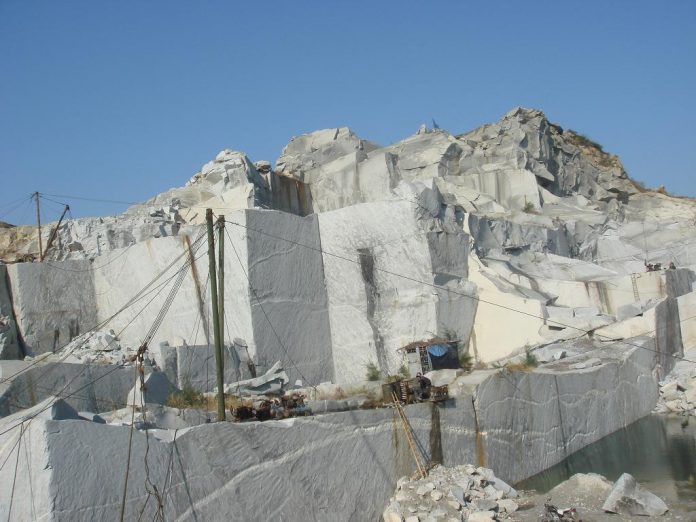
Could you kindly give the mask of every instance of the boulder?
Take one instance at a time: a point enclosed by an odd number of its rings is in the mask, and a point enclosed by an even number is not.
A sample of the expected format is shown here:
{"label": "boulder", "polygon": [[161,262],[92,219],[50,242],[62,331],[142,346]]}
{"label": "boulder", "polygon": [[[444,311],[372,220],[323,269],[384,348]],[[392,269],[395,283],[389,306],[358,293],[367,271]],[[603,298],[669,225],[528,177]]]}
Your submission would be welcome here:
{"label": "boulder", "polygon": [[491,486],[497,490],[503,493],[505,497],[510,498],[515,498],[519,495],[516,490],[501,479],[497,477],[495,477],[489,481]]}
{"label": "boulder", "polygon": [[474,511],[469,514],[467,520],[469,522],[490,522],[495,520],[495,514],[490,511]]}
{"label": "boulder", "polygon": [[385,522],[404,522],[404,518],[398,513],[389,509],[383,513],[382,517],[384,521]]}
{"label": "boulder", "polygon": [[498,511],[505,512],[509,514],[514,513],[519,507],[515,501],[511,499],[501,499],[497,501],[498,505]]}
{"label": "boulder", "polygon": [[613,513],[648,516],[658,516],[664,514],[668,509],[667,505],[658,497],[649,491],[642,489],[633,476],[627,473],[623,473],[619,478],[614,485],[602,508],[604,511]]}
{"label": "boulder", "polygon": [[678,400],[681,396],[677,381],[671,381],[660,387],[660,392],[663,400],[667,401],[671,401]]}
{"label": "boulder", "polygon": [[479,499],[475,499],[471,502],[471,506],[475,509],[479,511],[490,511],[494,510],[498,508],[498,504],[496,500],[488,498],[483,498]]}

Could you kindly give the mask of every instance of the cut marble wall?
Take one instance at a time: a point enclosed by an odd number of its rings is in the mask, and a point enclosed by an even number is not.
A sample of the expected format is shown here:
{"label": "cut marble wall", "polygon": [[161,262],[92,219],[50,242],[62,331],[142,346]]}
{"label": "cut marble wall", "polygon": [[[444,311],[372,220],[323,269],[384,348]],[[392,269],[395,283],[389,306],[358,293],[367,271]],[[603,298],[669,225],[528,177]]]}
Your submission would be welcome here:
{"label": "cut marble wall", "polygon": [[[243,520],[263,518],[329,520],[377,520],[399,477],[412,473],[414,465],[403,431],[393,421],[393,410],[386,408],[259,423],[212,423],[179,430],[152,430],[147,434],[138,430],[134,432],[125,517],[135,518],[145,503],[144,517],[152,518],[157,507],[143,487],[146,478],[143,463],[147,451],[149,478],[162,495],[165,519],[205,520],[222,519]],[[657,401],[657,377],[651,370],[655,363],[654,344],[648,339],[631,340],[638,346],[615,343],[589,350],[603,362],[583,370],[569,370],[565,360],[528,372],[488,372],[478,381],[475,374],[460,379],[473,381],[471,389],[442,404],[417,404],[405,408],[416,438],[430,457],[439,452],[445,466],[471,461],[491,467],[505,481],[513,483],[557,463],[571,453],[649,413]],[[26,423],[14,497],[11,493],[13,465],[0,469],[0,512],[6,515],[13,497],[12,515],[19,519],[46,518],[75,521],[114,518],[119,511],[130,427],[99,424],[83,420],[56,420],[43,416]],[[7,430],[34,412],[28,411],[0,420],[0,458],[13,460],[19,429]]]}
{"label": "cut marble wall", "polygon": [[10,283],[12,304],[19,336],[24,349],[28,354],[38,354],[56,351],[78,335],[93,328],[98,322],[94,287],[91,275],[91,263],[87,261],[74,260],[60,263],[47,262],[41,263],[18,263],[7,266]]}
{"label": "cut marble wall", "polygon": [[[250,297],[249,302],[257,361],[261,371],[265,371],[277,361],[281,361],[291,380],[302,379],[312,384],[335,379],[328,305],[318,216],[298,217],[276,212],[249,210],[246,214],[246,228],[227,225],[245,235]],[[237,311],[233,306],[229,313],[234,315]]]}
{"label": "cut marble wall", "polygon": [[51,362],[44,364],[28,364],[21,368],[9,368],[6,376],[3,371],[3,379],[10,379],[0,397],[0,417],[30,408],[53,395],[58,394],[79,411],[103,412],[125,407],[128,392],[134,387],[136,375],[132,366],[74,364],[57,362]]}
{"label": "cut marble wall", "polygon": [[[319,215],[330,320],[336,379],[340,382],[350,382],[364,379],[366,365],[372,361],[385,373],[396,373],[403,361],[403,354],[397,350],[413,341],[431,338],[450,329],[465,338],[469,330],[475,305],[467,296],[473,295],[473,288],[466,282],[468,241],[466,234],[453,234],[443,231],[428,235],[426,224],[419,221],[420,212],[412,202],[400,201],[367,203]],[[451,294],[420,282],[444,284],[458,293]],[[457,304],[455,309],[444,311],[444,302],[448,299]]]}
{"label": "cut marble wall", "polygon": [[9,277],[8,279],[6,266],[0,264],[0,359],[18,359],[23,353],[18,340],[17,329],[13,311],[9,288],[8,287]]}
{"label": "cut marble wall", "polygon": [[682,341],[685,351],[696,347],[696,291],[677,297],[678,304]]}

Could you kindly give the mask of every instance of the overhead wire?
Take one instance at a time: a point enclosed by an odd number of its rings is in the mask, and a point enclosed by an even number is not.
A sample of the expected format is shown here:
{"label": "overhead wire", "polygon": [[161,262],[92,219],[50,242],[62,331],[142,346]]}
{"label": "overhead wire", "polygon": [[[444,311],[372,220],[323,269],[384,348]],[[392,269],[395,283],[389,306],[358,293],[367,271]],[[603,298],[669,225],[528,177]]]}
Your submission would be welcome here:
{"label": "overhead wire", "polygon": [[21,451],[21,442],[24,435],[24,428],[23,424],[20,430],[20,434],[18,440],[17,455],[15,465],[11,490],[11,495],[8,510],[8,522],[12,521],[11,515],[15,490],[17,475],[19,464],[19,459]]}
{"label": "overhead wire", "polygon": [[20,201],[19,205],[12,206],[12,208],[4,212],[0,217],[2,219],[7,219],[9,215],[10,215],[16,212],[16,219],[13,219],[18,226],[22,226],[22,223],[29,221],[27,217],[33,205],[31,204],[33,196],[29,196],[27,199]]}
{"label": "overhead wire", "polygon": [[[120,370],[124,367],[120,365],[114,365],[114,367],[70,393],[66,395],[62,395],[72,384],[87,368],[86,364],[83,369],[65,384],[61,390],[55,395],[53,400],[48,402],[44,407],[30,415],[22,418],[20,422],[0,432],[0,436],[12,430],[27,421],[30,422],[40,414],[50,408],[58,400],[63,399],[67,399],[76,395],[83,390],[112,374],[116,371]],[[191,262],[187,259],[187,263]],[[137,371],[137,365],[133,365],[135,366]],[[0,470],[3,468],[0,465]]]}
{"label": "overhead wire", "polygon": [[[88,368],[85,366],[55,395],[54,400],[49,402],[46,406],[28,417],[23,418],[21,422],[29,420],[28,424],[38,415],[53,405],[59,399],[66,399],[75,396],[81,391],[118,370],[123,367],[120,365],[114,365],[114,368],[108,371],[79,388],[66,396],[61,396],[84,372]],[[48,373],[56,367],[54,365],[36,379],[40,381]],[[1,435],[16,428],[19,424],[16,424],[0,433]],[[160,289],[156,295],[157,295],[163,290],[163,285],[160,285]],[[140,315],[147,305],[135,316]],[[156,296],[155,295],[148,303],[152,302]],[[131,320],[121,332],[133,321]],[[183,266],[180,270],[184,270]]]}
{"label": "overhead wire", "polygon": [[[195,258],[189,256],[184,264],[177,277],[150,328],[143,339],[136,365],[136,383],[133,390],[137,389],[139,377],[141,391],[140,395],[141,409],[143,416],[143,425],[145,432],[145,438],[146,448],[144,456],[145,486],[147,497],[140,511],[138,520],[140,520],[146,508],[150,498],[154,496],[157,502],[157,507],[154,519],[164,521],[164,505],[162,497],[157,487],[151,480],[148,460],[149,450],[149,435],[145,397],[145,384],[141,350],[147,347],[161,325],[175,298],[191,265],[195,262]],[[129,439],[129,464],[126,470],[126,476],[124,480],[124,487],[121,514],[121,520],[123,519],[124,509],[127,492],[127,487],[132,439],[134,426],[132,421]],[[135,410],[135,403],[133,405],[133,413]],[[134,403],[136,395],[134,391]]]}
{"label": "overhead wire", "polygon": [[26,205],[30,203],[32,196],[26,196],[15,201],[2,206],[3,207],[10,207],[5,209],[5,211],[0,215],[0,219],[4,218],[12,213],[18,209],[24,204]]}
{"label": "overhead wire", "polygon": [[[457,291],[451,288],[421,280],[383,268],[375,267],[374,270],[402,279],[436,289],[437,290],[458,295],[477,302],[486,304],[515,313],[542,320],[546,324],[550,324],[579,331],[583,334],[593,334],[599,337],[605,337],[600,334],[596,334],[593,330],[588,330],[575,326],[571,325],[509,306],[484,299],[480,297]],[[240,227],[244,229],[321,253],[321,254],[355,264],[360,265],[360,261],[310,245],[307,245],[293,240],[272,234],[266,232],[231,220],[226,220],[227,223]],[[689,361],[683,357],[673,354],[667,354],[670,356],[682,360]],[[646,347],[636,344],[636,346],[642,349],[647,349]],[[615,341],[616,339],[606,337],[608,341]],[[650,350],[659,353],[663,353],[656,350]]]}
{"label": "overhead wire", "polygon": [[120,510],[119,520],[123,522],[125,513],[125,509],[127,494],[127,489],[129,478],[131,460],[132,450],[132,443],[135,426],[135,406],[136,408],[135,399],[136,395],[135,390],[138,384],[138,366],[134,363],[134,373],[135,377],[132,409],[131,412],[131,420],[130,424],[128,444],[127,448],[126,465]]}
{"label": "overhead wire", "polygon": [[[187,252],[182,252],[152,279],[113,314],[109,317],[97,323],[91,328],[81,335],[88,335],[87,340],[98,330],[102,328],[116,317],[158,288],[165,284],[178,275],[180,269],[162,283],[151,290],[150,287],[155,283],[175,265],[183,256],[187,255]],[[27,371],[37,364],[42,363],[44,359],[38,358],[26,367],[6,377],[0,379],[0,384],[4,383]],[[192,244],[192,248],[197,244],[196,251],[200,246],[199,242],[203,240],[204,234],[202,233]],[[55,354],[59,353],[75,339],[72,339],[56,350]]]}
{"label": "overhead wire", "polygon": [[86,197],[80,196],[69,195],[57,194],[45,194],[41,193],[45,196],[49,196],[58,198],[62,198],[95,202],[109,203],[127,205],[133,205],[140,204],[137,202],[119,200],[103,199]]}

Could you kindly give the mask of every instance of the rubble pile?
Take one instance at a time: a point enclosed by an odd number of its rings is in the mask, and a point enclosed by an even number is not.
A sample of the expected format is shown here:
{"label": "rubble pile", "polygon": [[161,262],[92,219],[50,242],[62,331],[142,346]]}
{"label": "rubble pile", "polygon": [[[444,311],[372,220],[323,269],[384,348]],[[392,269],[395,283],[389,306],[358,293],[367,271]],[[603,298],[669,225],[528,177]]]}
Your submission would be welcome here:
{"label": "rubble pile", "polygon": [[683,359],[679,360],[675,365],[673,369],[664,380],[659,383],[659,400],[655,410],[658,413],[675,413],[696,416],[696,348],[685,352]]}
{"label": "rubble pile", "polygon": [[384,522],[416,522],[428,520],[448,520],[482,522],[507,518],[519,508],[518,504],[514,499],[518,498],[518,492],[496,476],[493,471],[487,468],[467,464],[451,468],[438,465],[431,469],[425,478],[415,480],[404,477],[397,482],[397,489],[383,513]]}
{"label": "rubble pile", "polygon": [[74,339],[63,348],[63,355],[65,353],[67,362],[74,362],[86,364],[94,363],[101,364],[121,364],[127,362],[131,356],[135,354],[137,350],[130,347],[122,345],[114,330],[103,331],[99,330],[80,335]]}

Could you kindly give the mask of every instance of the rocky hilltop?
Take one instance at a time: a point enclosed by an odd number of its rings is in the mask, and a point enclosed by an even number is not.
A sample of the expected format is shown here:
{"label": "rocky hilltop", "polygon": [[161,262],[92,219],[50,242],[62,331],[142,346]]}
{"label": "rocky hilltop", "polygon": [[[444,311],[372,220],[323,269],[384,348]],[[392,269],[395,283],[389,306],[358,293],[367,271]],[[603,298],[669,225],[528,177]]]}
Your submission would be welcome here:
{"label": "rocky hilltop", "polygon": [[[152,448],[158,458],[177,453],[180,467],[172,474],[165,465],[152,468],[154,483],[170,484],[173,491],[164,509],[169,518],[240,516],[296,519],[307,510],[316,519],[361,520],[381,514],[398,477],[411,471],[405,442],[394,434],[390,409],[337,413],[286,423],[192,425],[193,414],[161,412],[169,393],[179,388],[211,392],[215,371],[211,356],[210,280],[205,244],[205,208],[224,216],[225,385],[229,390],[253,384],[294,383],[309,390],[330,389],[340,399],[346,389],[368,390],[366,379],[425,370],[423,359],[410,357],[407,349],[438,342],[452,347],[461,367],[479,371],[446,370],[437,383],[449,384],[452,401],[444,408],[419,404],[408,408],[416,434],[446,466],[485,461],[503,480],[515,482],[560,461],[573,452],[649,413],[658,402],[658,384],[696,343],[696,201],[646,189],[629,178],[619,159],[577,132],[550,123],[541,111],[516,107],[497,122],[460,135],[422,126],[415,134],[389,146],[375,145],[346,128],[322,130],[292,138],[275,163],[251,160],[241,151],[223,150],[183,185],[166,191],[115,216],[69,220],[61,224],[44,262],[37,261],[38,237],[31,227],[0,227],[0,359],[1,379],[0,420],[0,456],[10,455],[18,439],[11,429],[32,419],[31,436],[37,455],[20,478],[39,477],[53,488],[37,509],[76,520],[110,516],[115,502],[105,491],[121,491],[121,477],[99,477],[106,486],[88,499],[74,493],[90,486],[86,478],[75,491],[65,478],[85,457],[73,441],[110,447],[92,458],[102,470],[118,461],[127,441],[130,414],[119,410],[135,398],[131,357],[147,338],[147,371],[153,390],[147,400],[161,408],[149,422],[142,413],[133,452],[148,459],[148,422],[160,429]],[[293,475],[308,505],[263,486],[288,480]],[[315,402],[316,411],[350,410],[358,401],[324,399]],[[130,485],[127,512],[135,517],[146,498],[139,486]],[[215,464],[220,440],[245,458]],[[344,484],[344,475],[320,468],[329,458],[357,480]],[[250,503],[226,502],[228,488],[242,489]],[[689,401],[665,401],[662,408],[691,408]],[[208,478],[191,489],[186,473]],[[110,425],[98,424],[94,412],[104,412]],[[43,227],[43,245],[54,226]],[[2,499],[11,496],[8,487],[1,485]]]}

